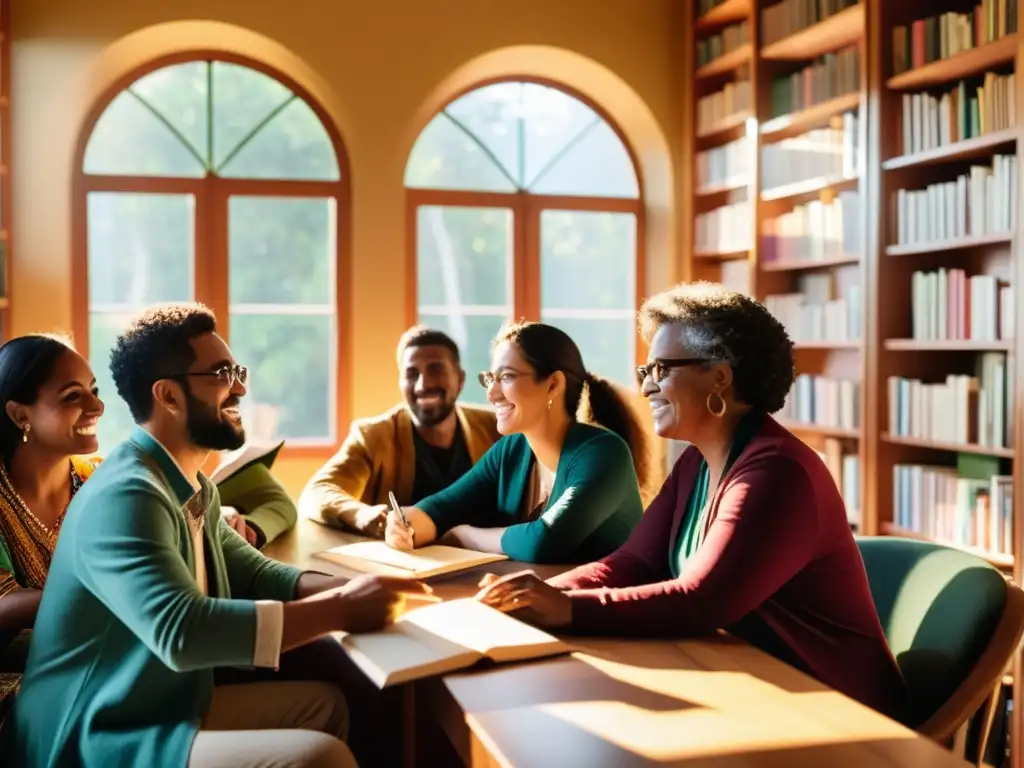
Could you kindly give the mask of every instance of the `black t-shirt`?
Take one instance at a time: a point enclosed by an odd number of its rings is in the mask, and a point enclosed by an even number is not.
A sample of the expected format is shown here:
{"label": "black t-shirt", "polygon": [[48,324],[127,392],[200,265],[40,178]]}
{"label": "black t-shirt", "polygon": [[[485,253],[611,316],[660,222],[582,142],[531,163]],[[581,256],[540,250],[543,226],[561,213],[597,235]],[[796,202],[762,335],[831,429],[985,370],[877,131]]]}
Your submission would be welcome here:
{"label": "black t-shirt", "polygon": [[442,448],[431,445],[424,440],[414,427],[413,433],[416,467],[411,503],[415,504],[422,499],[446,488],[468,471],[473,466],[461,429],[457,429],[451,447]]}

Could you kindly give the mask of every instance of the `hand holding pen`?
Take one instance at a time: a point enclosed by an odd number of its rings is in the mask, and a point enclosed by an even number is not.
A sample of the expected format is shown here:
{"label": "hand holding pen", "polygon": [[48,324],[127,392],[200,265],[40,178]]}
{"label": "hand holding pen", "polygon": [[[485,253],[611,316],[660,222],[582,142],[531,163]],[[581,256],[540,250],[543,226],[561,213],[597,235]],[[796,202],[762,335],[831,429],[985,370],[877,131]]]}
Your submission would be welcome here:
{"label": "hand holding pen", "polygon": [[390,508],[387,519],[384,538],[388,546],[396,549],[410,551],[415,548],[414,537],[414,531],[402,509],[398,504],[393,492],[389,492],[389,502]]}

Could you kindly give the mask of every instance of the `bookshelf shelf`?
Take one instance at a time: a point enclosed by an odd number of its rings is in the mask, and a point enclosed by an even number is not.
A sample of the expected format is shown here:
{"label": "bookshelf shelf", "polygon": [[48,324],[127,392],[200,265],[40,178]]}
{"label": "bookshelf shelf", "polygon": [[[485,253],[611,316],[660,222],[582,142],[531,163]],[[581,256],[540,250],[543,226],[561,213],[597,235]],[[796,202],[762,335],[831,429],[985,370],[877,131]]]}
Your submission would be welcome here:
{"label": "bookshelf shelf", "polygon": [[797,112],[768,120],[761,125],[760,132],[763,138],[775,140],[797,135],[811,128],[817,127],[835,116],[859,107],[861,96],[859,92],[847,94],[834,98]]}
{"label": "bookshelf shelf", "polygon": [[995,151],[1007,148],[1016,143],[1018,132],[1016,127],[987,134],[978,137],[956,142],[930,150],[896,157],[882,163],[883,170],[890,171],[929,165],[967,160],[990,155]]}
{"label": "bookshelf shelf", "polygon": [[696,75],[697,79],[706,79],[725,74],[751,61],[753,53],[752,45],[748,43],[740,46],[734,50],[720,56],[697,70]]}
{"label": "bookshelf shelf", "polygon": [[719,27],[744,19],[749,15],[751,7],[751,0],[726,0],[705,13],[696,20],[695,29],[698,34],[710,32]]}
{"label": "bookshelf shelf", "polygon": [[1001,569],[1010,569],[1014,567],[1015,559],[1013,555],[992,552],[975,547],[956,544],[932,538],[891,523],[885,523],[882,527],[883,532],[890,535],[937,543],[967,552],[982,558]]}
{"label": "bookshelf shelf", "polygon": [[811,434],[840,439],[853,440],[859,439],[860,435],[860,429],[852,429],[823,425],[807,422],[796,421],[787,419],[778,419],[779,423],[787,429],[797,434]]}
{"label": "bookshelf shelf", "polygon": [[830,176],[832,177],[821,177],[779,186],[762,191],[761,198],[764,202],[780,201],[810,195],[816,195],[832,188],[856,184],[858,179],[854,177]]}
{"label": "bookshelf shelf", "polygon": [[697,133],[697,138],[703,143],[721,137],[726,134],[736,131],[741,128],[745,128],[747,121],[753,117],[753,113],[747,110],[743,110]]}
{"label": "bookshelf shelf", "polygon": [[731,192],[748,187],[750,182],[748,178],[731,178],[715,183],[706,185],[698,188],[695,193],[697,196],[704,197],[712,196]]}
{"label": "bookshelf shelf", "polygon": [[749,257],[750,249],[744,249],[742,250],[701,251],[693,251],[693,258],[705,260],[722,260],[745,259]]}
{"label": "bookshelf shelf", "polygon": [[819,341],[800,341],[794,342],[794,347],[797,351],[804,350],[860,350],[862,347],[862,342],[858,340],[839,340],[829,341],[825,340]]}
{"label": "bookshelf shelf", "polygon": [[1013,341],[940,340],[888,339],[884,341],[884,348],[889,351],[918,352],[958,352],[963,351],[970,352],[1003,351],[1009,352],[1013,347]]}
{"label": "bookshelf shelf", "polygon": [[790,272],[830,268],[837,266],[856,264],[860,262],[860,258],[853,256],[842,256],[833,258],[817,259],[781,259],[762,263],[761,270],[767,272]]}
{"label": "bookshelf shelf", "polygon": [[896,246],[887,246],[885,252],[887,256],[908,256],[930,254],[941,251],[948,251],[963,250],[1010,243],[1013,238],[1012,233],[995,233],[997,234],[975,236],[937,241],[931,243]]}
{"label": "bookshelf shelf", "polygon": [[859,3],[827,18],[823,21],[789,36],[779,41],[763,47],[760,52],[763,59],[770,60],[796,61],[811,60],[855,43],[863,36],[865,27],[864,4]]}
{"label": "bookshelf shelf", "polygon": [[886,434],[881,439],[889,444],[948,452],[964,453],[1005,458],[1014,458],[1014,450],[1010,448],[973,444],[963,444],[951,443],[920,438],[897,436]]}
{"label": "bookshelf shelf", "polygon": [[1010,34],[1000,39],[963,52],[902,73],[889,79],[885,85],[892,90],[917,90],[943,84],[958,79],[968,77],[1013,61],[1016,53],[1018,43],[1016,34]]}

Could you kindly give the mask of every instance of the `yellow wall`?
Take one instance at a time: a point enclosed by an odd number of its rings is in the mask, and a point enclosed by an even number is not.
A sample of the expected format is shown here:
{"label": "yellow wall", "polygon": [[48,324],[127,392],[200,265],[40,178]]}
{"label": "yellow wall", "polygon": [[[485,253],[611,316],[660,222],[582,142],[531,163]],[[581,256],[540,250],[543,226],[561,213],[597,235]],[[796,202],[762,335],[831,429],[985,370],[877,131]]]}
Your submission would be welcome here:
{"label": "yellow wall", "polygon": [[[388,407],[396,400],[393,345],[406,323],[401,310],[380,311],[403,294],[405,268],[403,173],[406,156],[420,128],[453,92],[485,76],[542,75],[571,85],[605,107],[620,124],[640,156],[648,208],[646,289],[655,290],[677,278],[672,159],[677,157],[680,95],[679,13],[676,0],[379,0],[298,0],[289,4],[267,0],[14,0],[12,53],[13,179],[12,333],[70,328],[71,186],[74,148],[86,112],[112,81],[153,55],[178,49],[207,48],[239,52],[279,67],[314,93],[337,122],[350,156],[353,202],[351,315],[358,373],[349,390],[351,416],[367,415]],[[315,462],[282,459],[277,474],[297,493]]]}

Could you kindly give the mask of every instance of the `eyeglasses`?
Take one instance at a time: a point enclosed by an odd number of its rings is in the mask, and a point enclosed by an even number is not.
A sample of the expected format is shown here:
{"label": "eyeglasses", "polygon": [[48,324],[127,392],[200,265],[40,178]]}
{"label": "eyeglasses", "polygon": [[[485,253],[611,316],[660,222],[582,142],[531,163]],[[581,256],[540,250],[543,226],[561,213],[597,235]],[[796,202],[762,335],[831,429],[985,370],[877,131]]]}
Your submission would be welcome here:
{"label": "eyeglasses", "polygon": [[249,372],[247,367],[235,364],[222,367],[212,371],[190,372],[168,376],[167,378],[175,379],[193,376],[215,377],[220,381],[226,383],[229,387],[234,385],[236,381],[244,386],[247,382]]}
{"label": "eyeglasses", "polygon": [[711,362],[702,358],[679,358],[677,359],[657,359],[649,363],[637,367],[636,372],[638,383],[642,386],[648,376],[653,376],[654,383],[659,383],[665,379],[673,369]]}
{"label": "eyeglasses", "polygon": [[508,385],[524,374],[509,370],[505,370],[497,374],[487,371],[480,372],[478,375],[478,380],[485,389],[489,389],[497,381],[502,386]]}

